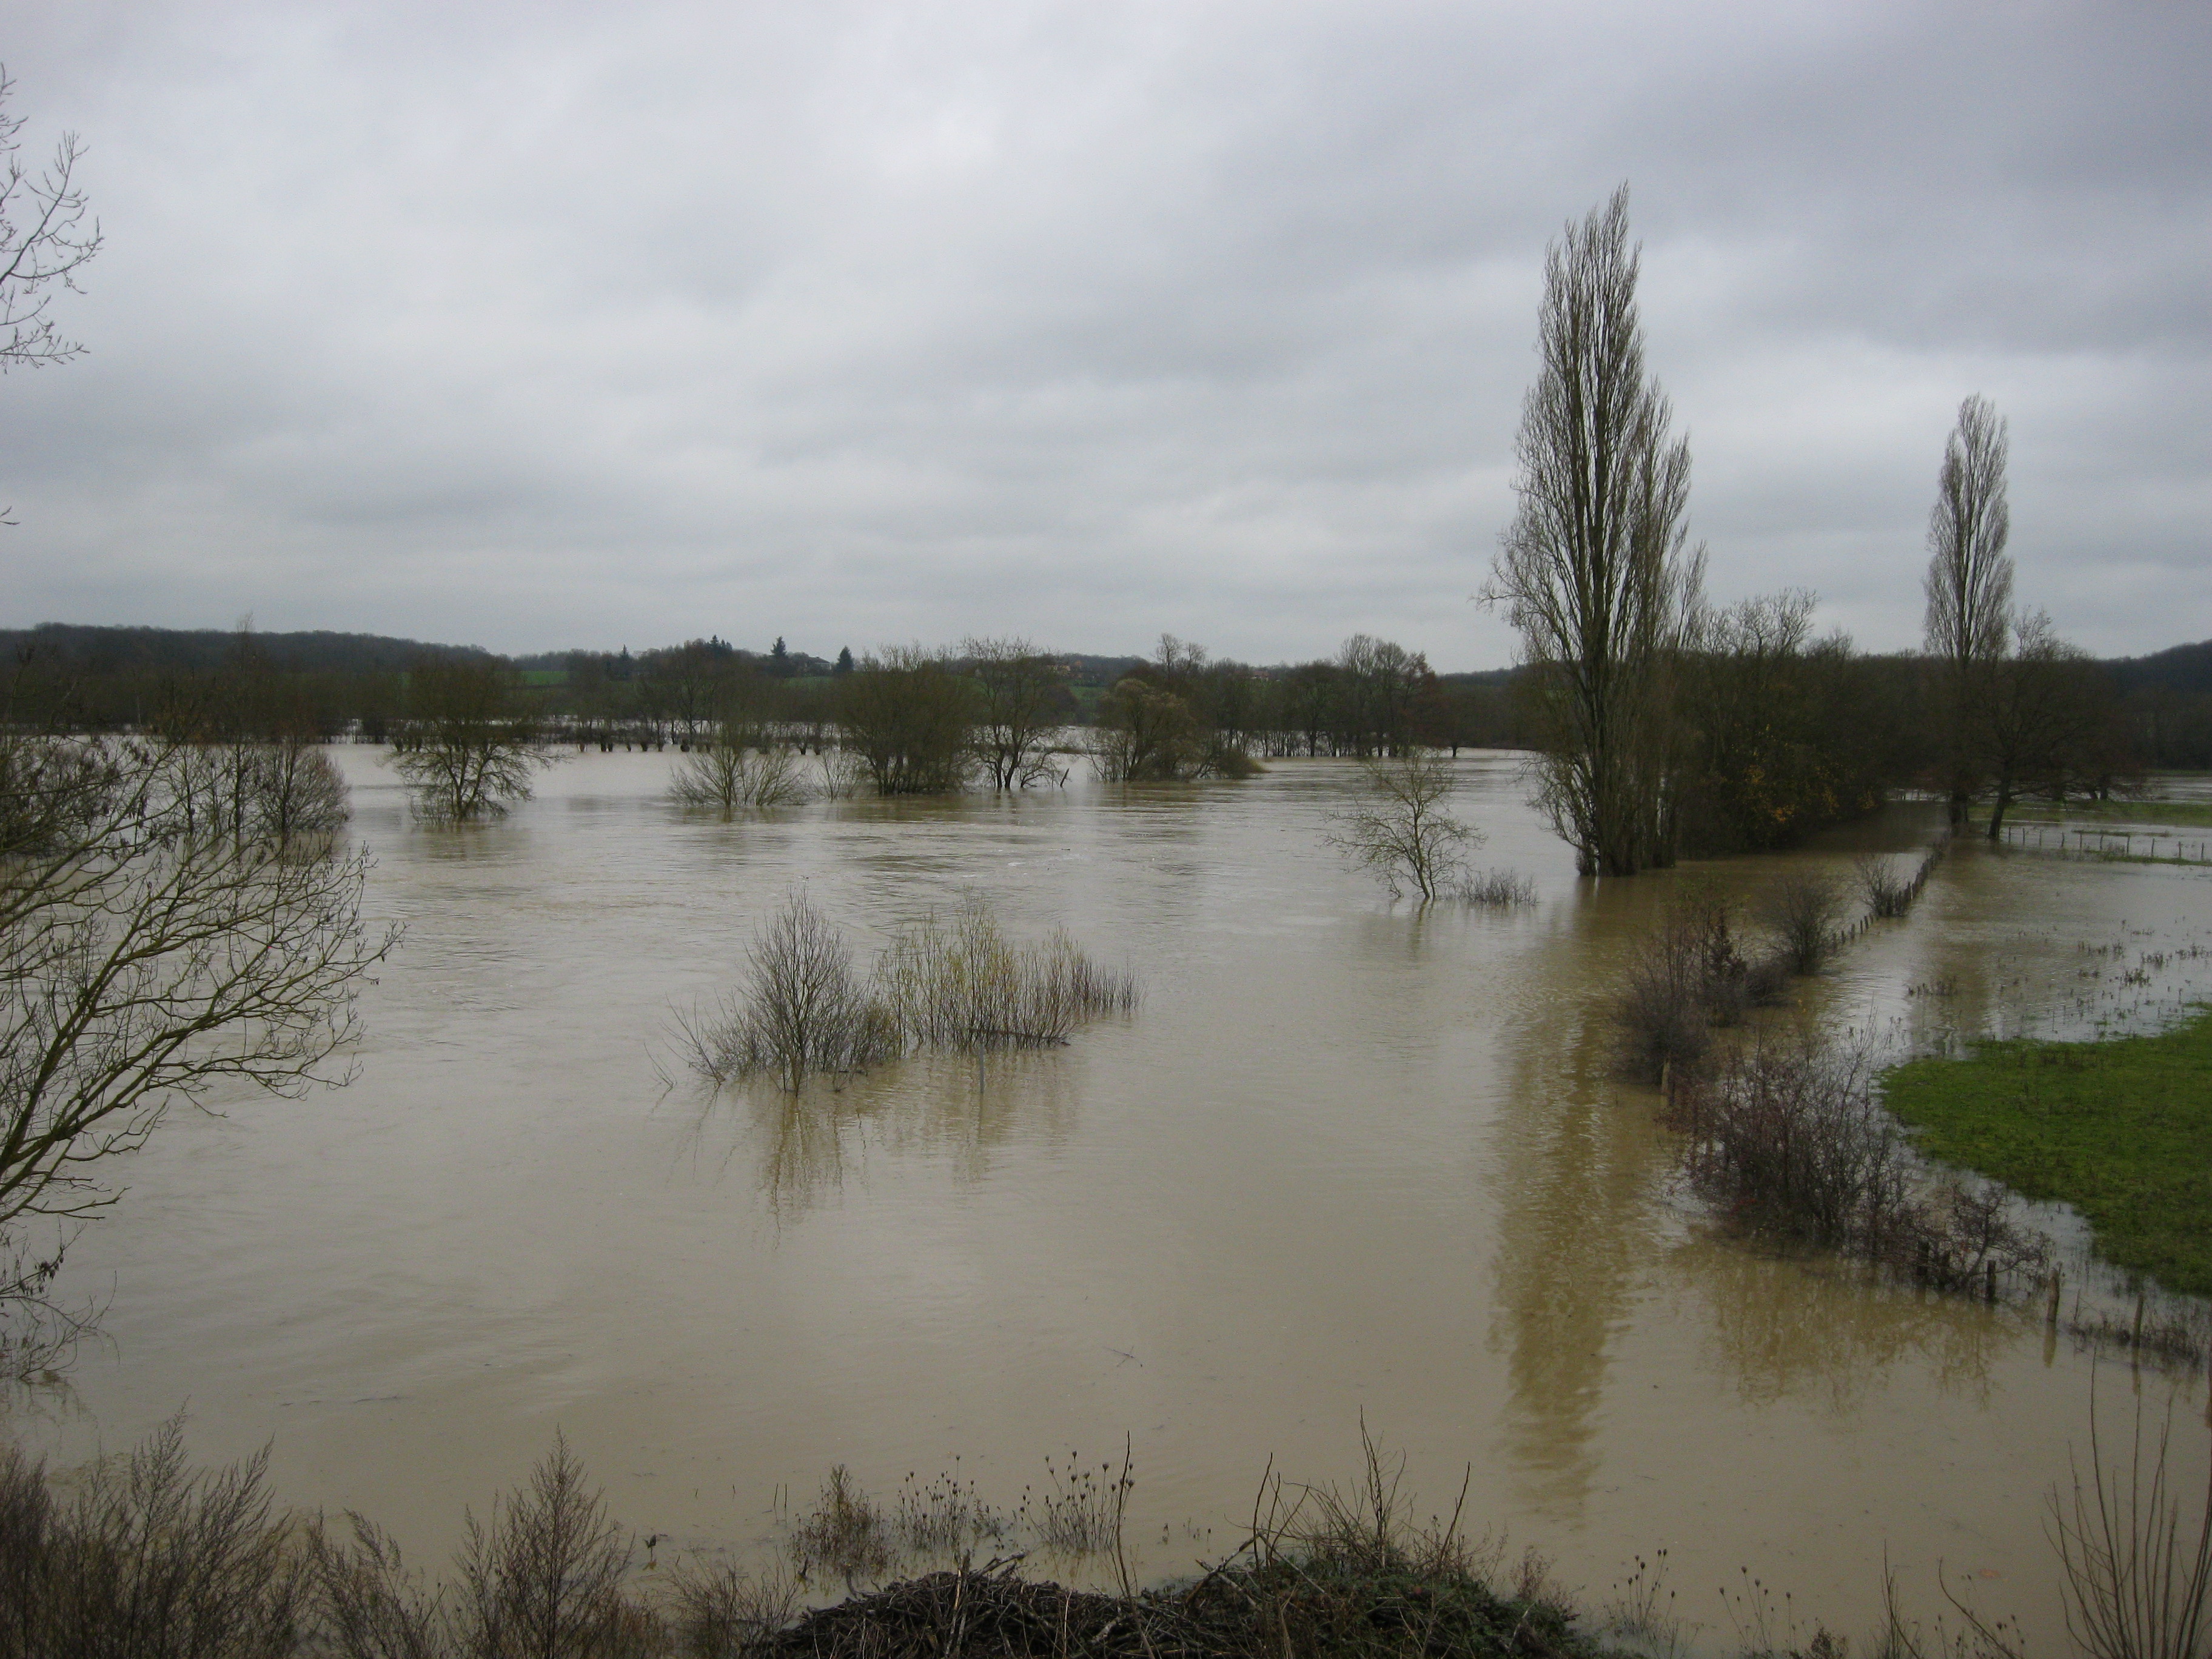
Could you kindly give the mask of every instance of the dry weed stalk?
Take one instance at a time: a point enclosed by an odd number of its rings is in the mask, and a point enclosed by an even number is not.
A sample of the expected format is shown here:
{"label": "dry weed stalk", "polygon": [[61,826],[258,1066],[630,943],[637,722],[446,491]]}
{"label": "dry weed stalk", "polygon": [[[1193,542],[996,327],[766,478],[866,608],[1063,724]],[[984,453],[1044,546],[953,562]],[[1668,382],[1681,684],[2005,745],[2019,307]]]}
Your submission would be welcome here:
{"label": "dry weed stalk", "polygon": [[2212,1472],[2203,1498],[2192,1506],[2171,1480],[2172,1407],[2147,1463],[2143,1413],[2138,1399],[2126,1465],[2118,1468],[2106,1460],[2097,1426],[2093,1384],[2088,1480],[2075,1463],[2069,1492],[2051,1493],[2051,1535],[2064,1574],[2068,1629],[2092,1659],[2203,1659],[2212,1650]]}

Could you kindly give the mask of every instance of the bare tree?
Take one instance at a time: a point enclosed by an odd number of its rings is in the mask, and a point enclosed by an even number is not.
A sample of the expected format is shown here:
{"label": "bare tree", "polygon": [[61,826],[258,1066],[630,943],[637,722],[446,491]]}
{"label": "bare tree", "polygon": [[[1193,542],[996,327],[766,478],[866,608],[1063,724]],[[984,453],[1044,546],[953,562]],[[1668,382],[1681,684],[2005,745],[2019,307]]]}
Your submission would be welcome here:
{"label": "bare tree", "polygon": [[1686,441],[1671,437],[1672,409],[1644,366],[1644,337],[1634,295],[1641,256],[1628,244],[1626,185],[1548,249],[1539,343],[1543,368],[1525,398],[1517,445],[1519,507],[1480,598],[1507,610],[1536,678],[1545,737],[1537,799],[1559,833],[1575,846],[1583,873],[1628,874],[1674,859],[1676,742],[1670,677],[1701,599],[1703,553],[1685,550],[1691,462]]}
{"label": "bare tree", "polygon": [[1452,816],[1443,806],[1455,781],[1449,764],[1433,752],[1414,750],[1395,758],[1372,760],[1364,766],[1365,787],[1360,799],[1334,814],[1330,841],[1345,856],[1377,875],[1394,900],[1409,885],[1424,904],[1437,899],[1466,875],[1465,849],[1480,843],[1481,833]]}
{"label": "bare tree", "polygon": [[238,1079],[288,1097],[349,1075],[334,1060],[356,1030],[354,1000],[367,975],[398,939],[367,929],[359,914],[368,855],[303,854],[271,836],[204,834],[185,812],[175,747],[131,742],[107,744],[0,737],[0,1229],[28,1215],[75,1216],[112,1200],[94,1168],[143,1143],[170,1106]]}
{"label": "bare tree", "polygon": [[973,738],[975,755],[1000,792],[1046,781],[1064,782],[1066,771],[1054,762],[1051,739],[1067,717],[1066,672],[1060,663],[1039,651],[1026,639],[968,639],[961,647],[980,692]]}
{"label": "bare tree", "polygon": [[[74,132],[61,135],[47,167],[34,175],[17,159],[24,118],[5,112],[15,83],[0,65],[0,372],[69,362],[84,350],[81,343],[61,335],[48,309],[56,289],[76,291],[76,273],[99,252],[102,239],[97,219],[86,225],[87,202],[73,175],[84,150]],[[0,508],[0,524],[13,524],[6,508]]]}
{"label": "bare tree", "polygon": [[2009,528],[2006,474],[2008,445],[2007,424],[1987,400],[1976,394],[1964,400],[1947,445],[1928,534],[1930,559],[1925,580],[1925,647],[1941,665],[1948,710],[1948,786],[1950,823],[1963,825],[1976,784],[1972,735],[1978,705],[1989,695],[1990,666],[2006,654],[2014,568],[2004,551]]}
{"label": "bare tree", "polygon": [[2000,839],[2005,817],[2014,801],[2032,788],[2063,796],[2069,779],[2087,769],[2084,758],[2097,748],[2107,727],[2110,684],[2083,651],[2058,639],[2045,612],[2019,612],[2010,619],[2010,651],[1985,667],[1970,740],[1978,771],[1992,796],[1987,833],[1992,842]]}
{"label": "bare tree", "polygon": [[3,112],[15,83],[0,68],[0,371],[68,362],[83,352],[82,343],[61,336],[47,309],[56,289],[76,291],[75,274],[100,251],[101,235],[97,220],[86,226],[87,203],[73,176],[84,149],[74,133],[64,132],[46,169],[33,175],[17,159],[24,118]]}
{"label": "bare tree", "polygon": [[455,823],[503,815],[511,802],[529,799],[534,773],[553,763],[554,755],[540,738],[536,718],[523,706],[513,672],[501,663],[486,659],[429,659],[418,662],[410,672],[404,744],[391,762],[413,789],[416,812],[432,822]]}

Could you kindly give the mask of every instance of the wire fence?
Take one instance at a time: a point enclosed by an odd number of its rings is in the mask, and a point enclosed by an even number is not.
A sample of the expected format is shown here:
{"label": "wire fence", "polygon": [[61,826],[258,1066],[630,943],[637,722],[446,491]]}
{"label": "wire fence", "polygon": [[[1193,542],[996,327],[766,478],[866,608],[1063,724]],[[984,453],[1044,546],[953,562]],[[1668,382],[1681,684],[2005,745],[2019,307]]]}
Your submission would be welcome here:
{"label": "wire fence", "polygon": [[2031,823],[2003,825],[2000,839],[2006,845],[2074,856],[2196,864],[2212,863],[2212,834],[2202,831],[2190,836],[2175,832],[2130,829],[2118,830]]}

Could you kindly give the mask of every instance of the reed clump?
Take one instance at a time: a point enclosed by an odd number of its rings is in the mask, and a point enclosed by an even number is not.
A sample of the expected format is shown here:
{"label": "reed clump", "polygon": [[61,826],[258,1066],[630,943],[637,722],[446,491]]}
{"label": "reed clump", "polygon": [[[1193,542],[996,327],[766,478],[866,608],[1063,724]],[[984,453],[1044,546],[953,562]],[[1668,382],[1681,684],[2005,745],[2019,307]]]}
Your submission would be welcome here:
{"label": "reed clump", "polygon": [[1010,941],[988,907],[973,900],[948,922],[932,916],[897,934],[868,976],[860,975],[841,934],[800,895],[795,895],[754,941],[745,988],[712,1016],[678,1017],[679,1030],[694,1069],[718,1083],[770,1074],[794,1091],[810,1073],[856,1071],[915,1052],[984,1053],[1060,1045],[1089,1019],[1133,1011],[1139,995],[1133,975],[1100,965],[1058,929],[1042,944]]}
{"label": "reed clump", "polygon": [[1516,908],[1536,902],[1536,889],[1533,879],[1524,873],[1507,868],[1492,867],[1478,876],[1472,876],[1458,889],[1457,896],[1467,904],[1503,908]]}

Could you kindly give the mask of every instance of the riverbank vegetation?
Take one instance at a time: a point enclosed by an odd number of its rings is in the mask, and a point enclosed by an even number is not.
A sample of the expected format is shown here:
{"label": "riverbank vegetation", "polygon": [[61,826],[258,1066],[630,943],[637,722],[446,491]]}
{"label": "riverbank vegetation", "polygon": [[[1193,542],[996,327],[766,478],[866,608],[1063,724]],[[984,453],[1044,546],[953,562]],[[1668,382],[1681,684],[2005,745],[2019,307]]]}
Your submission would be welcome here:
{"label": "riverbank vegetation", "polygon": [[1882,1081],[1885,1101],[1929,1155],[1998,1180],[2030,1198],[2066,1201],[2091,1222],[2100,1255],[2124,1269],[2150,1276],[2169,1291],[2212,1296],[2212,1010],[2160,1035],[2074,1043],[2023,1040],[1984,1043],[1965,1059],[1918,1059],[1890,1071]]}
{"label": "riverbank vegetation", "polygon": [[[2017,1294],[2050,1283],[2050,1245],[2039,1234],[2014,1222],[2004,1188],[1971,1179],[1929,1179],[1911,1144],[1881,1099],[1875,1048],[1867,1039],[1838,1040],[1815,1030],[1752,1027],[1739,1041],[1722,1042],[1718,1032],[1744,1024],[1753,1008],[1780,1001],[1791,979],[1817,972],[1841,945],[1844,889],[1817,874],[1792,871],[1771,889],[1761,908],[1766,939],[1746,954],[1729,906],[1711,892],[1693,892],[1674,903],[1633,960],[1620,1009],[1631,1067],[1664,1090],[1661,1121],[1680,1137],[1677,1167],[1682,1185],[1735,1227],[1842,1252],[1920,1285],[1997,1298],[2001,1287]],[[1925,853],[1908,879],[1889,860],[1861,860],[1856,882],[1873,917],[1901,915],[1923,887],[1942,847]],[[1971,1160],[1955,1160],[2002,1179],[2002,1172]]]}
{"label": "riverbank vegetation", "polygon": [[1042,943],[1015,944],[981,901],[971,901],[948,923],[932,916],[898,933],[869,975],[859,973],[842,933],[799,892],[761,928],[750,951],[745,985],[714,1011],[678,1017],[680,1043],[690,1068],[717,1084],[768,1075],[795,1092],[810,1074],[856,1073],[915,1052],[981,1054],[1061,1045],[1081,1023],[1135,1008],[1139,991],[1133,975],[1101,966],[1059,931]]}
{"label": "riverbank vegetation", "polygon": [[[1143,1589],[1130,1582],[1121,1535],[1127,1461],[1097,1547],[1115,1558],[1117,1589],[1078,1590],[1025,1574],[1026,1550],[952,1565],[814,1607],[805,1582],[684,1561],[646,1577],[638,1543],[613,1521],[574,1455],[559,1439],[525,1486],[471,1521],[449,1576],[436,1578],[409,1565],[389,1534],[359,1515],[337,1522],[276,1510],[266,1486],[264,1457],[213,1473],[190,1468],[175,1422],[130,1456],[98,1464],[67,1498],[57,1495],[39,1467],[0,1444],[0,1656],[60,1654],[334,1656],[345,1659],[714,1659],[787,1655],[797,1659],[1373,1659],[1423,1654],[1438,1659],[1592,1659],[1607,1650],[1529,1552],[1509,1567],[1502,1547],[1469,1539],[1456,1507],[1449,1521],[1416,1524],[1395,1467],[1369,1445],[1364,1480],[1351,1492],[1265,1480],[1245,1540],[1195,1579]],[[855,1494],[841,1471],[832,1483],[846,1512],[804,1517],[793,1530],[854,1526]]]}
{"label": "riverbank vegetation", "polygon": [[[1533,1547],[1512,1557],[1499,1534],[1469,1532],[1465,1485],[1449,1514],[1419,1522],[1402,1470],[1363,1432],[1363,1473],[1349,1489],[1262,1476],[1242,1540],[1194,1575],[1141,1588],[1133,1579],[1125,1537],[1131,1461],[1107,1462],[1080,1538],[1056,1541],[953,1478],[907,1484],[896,1514],[873,1504],[840,1466],[815,1510],[785,1522],[786,1552],[799,1568],[750,1575],[717,1553],[706,1557],[625,1531],[560,1436],[521,1488],[495,1498],[441,1576],[413,1565],[374,1520],[280,1510],[266,1486],[266,1452],[220,1471],[193,1468],[174,1419],[133,1453],[99,1461],[58,1491],[42,1467],[0,1443],[0,1659],[78,1654],[224,1656],[228,1659],[1585,1659],[1696,1651],[1698,1632],[1666,1583],[1666,1551],[1638,1561],[1601,1609],[1580,1609]],[[2089,1659],[2200,1659],[2212,1601],[2212,1492],[2200,1504],[2172,1480],[2170,1419],[2158,1429],[2138,1402],[2125,1449],[2093,1428],[2069,1486],[2051,1488],[2051,1545],[2071,1632]],[[1962,1628],[1925,1631],[1902,1611],[1894,1569],[1871,1650],[1892,1659],[2022,1659],[2019,1626],[1946,1594]],[[1818,1624],[1808,1638],[1758,1583],[1725,1604],[1743,1659],[1835,1659],[1849,1644]],[[1113,1589],[1073,1589],[1028,1571],[1037,1557],[1077,1569],[1085,1558],[1108,1558]]]}
{"label": "riverbank vegetation", "polygon": [[[1437,674],[1419,653],[1362,633],[1323,660],[1261,666],[1221,659],[1170,638],[1147,659],[1056,653],[1020,640],[971,640],[938,653],[899,649],[830,662],[796,653],[751,653],[713,638],[639,653],[567,653],[517,659],[365,636],[47,627],[6,635],[15,654],[4,718],[15,729],[44,732],[154,732],[198,740],[226,732],[309,743],[353,739],[411,747],[429,713],[417,672],[444,661],[501,668],[510,705],[544,746],[696,751],[733,720],[799,753],[860,763],[860,727],[878,734],[877,765],[860,764],[865,788],[1049,787],[1082,763],[1129,781],[1237,775],[1275,757],[1399,756],[1409,749],[1540,748],[1555,740],[1540,665],[1474,674]],[[1947,790],[1952,779],[1946,695],[1933,658],[1860,655],[1843,638],[1813,636],[1811,595],[1794,592],[1700,610],[1667,678],[1676,759],[1664,781],[1680,856],[1786,848],[1820,827],[1864,813],[1896,789]],[[2188,761],[2194,697],[2212,731],[2212,688],[2187,648],[2139,665],[2066,662],[2052,671],[2095,715],[2064,743],[2013,750],[2008,816],[2109,798],[2148,765]],[[2001,780],[1988,768],[1975,773],[1976,799],[1993,800]],[[919,686],[921,709],[900,707]]]}

